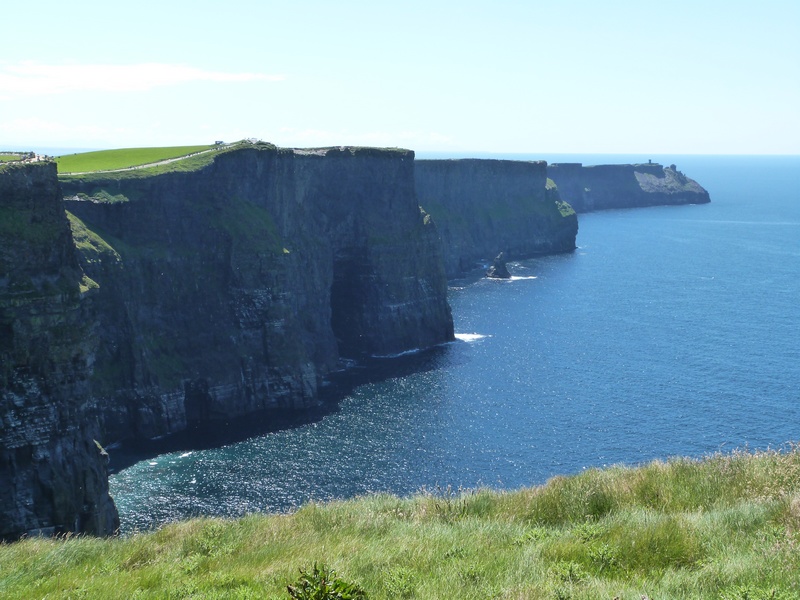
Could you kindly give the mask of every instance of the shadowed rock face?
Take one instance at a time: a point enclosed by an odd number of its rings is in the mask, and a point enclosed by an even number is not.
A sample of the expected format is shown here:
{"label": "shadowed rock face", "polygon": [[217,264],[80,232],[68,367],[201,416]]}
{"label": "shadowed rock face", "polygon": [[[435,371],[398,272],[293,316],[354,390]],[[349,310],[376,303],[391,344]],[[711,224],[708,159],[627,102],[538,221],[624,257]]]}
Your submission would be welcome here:
{"label": "shadowed rock face", "polygon": [[83,234],[82,267],[99,284],[100,340],[92,386],[101,403],[104,426],[111,439],[154,436],[181,430],[191,423],[230,417],[273,407],[294,408],[315,404],[320,380],[337,365],[340,356],[388,355],[452,340],[452,320],[446,298],[446,284],[435,228],[422,218],[414,189],[412,151],[345,148],[293,151],[263,145],[218,156],[213,164],[199,172],[118,181],[96,178],[89,182],[64,183],[67,209],[74,214],[76,238]]}
{"label": "shadowed rock face", "polygon": [[102,438],[89,381],[97,345],[97,318],[93,295],[94,283],[84,278],[77,259],[53,163],[35,163],[0,166],[0,539],[13,539],[25,534],[75,532],[110,534],[118,528],[117,512],[107,490],[107,455],[95,441]]}
{"label": "shadowed rock face", "polygon": [[[316,403],[319,383],[345,357],[394,354],[453,340],[453,324],[446,298],[446,274],[457,275],[502,252],[507,259],[574,250],[577,221],[574,211],[560,199],[543,162],[472,160],[415,162],[411,151],[352,148],[293,150],[260,144],[222,154],[201,171],[147,177],[64,179],[62,196],[53,162],[0,165],[0,539],[12,539],[25,534],[66,532],[111,533],[119,526],[116,510],[108,494],[106,454],[99,443],[179,432],[193,423],[205,423],[273,408],[302,408]],[[560,164],[553,171],[582,209],[709,200],[703,189],[674,169],[656,165],[587,168]],[[439,222],[440,234],[420,204]]]}
{"label": "shadowed rock face", "polygon": [[661,205],[694,204],[706,203],[710,201],[708,192],[695,181],[685,176],[673,165],[666,167],[655,163],[632,165],[610,165],[584,166],[579,163],[555,163],[547,168],[548,174],[558,187],[561,197],[572,205],[577,212],[617,208],[628,208]]}
{"label": "shadowed rock face", "polygon": [[412,151],[345,148],[294,151],[261,144],[218,156],[213,164],[197,172],[115,180],[109,177],[64,182],[64,202],[53,163],[0,166],[0,536],[11,539],[27,533],[73,531],[108,534],[118,527],[117,513],[108,494],[105,450],[98,444],[129,438],[145,438],[182,430],[191,425],[273,408],[301,408],[316,403],[319,382],[344,356],[389,355],[453,340],[453,328],[438,238],[432,223],[420,212],[414,187]]}
{"label": "shadowed rock face", "polygon": [[573,210],[559,198],[558,192],[547,180],[547,167],[545,162],[475,159],[456,160],[417,160],[415,168],[415,178],[420,205],[432,216],[441,237],[446,273],[451,278],[489,263],[501,251],[508,260],[574,250],[578,227],[577,218]]}

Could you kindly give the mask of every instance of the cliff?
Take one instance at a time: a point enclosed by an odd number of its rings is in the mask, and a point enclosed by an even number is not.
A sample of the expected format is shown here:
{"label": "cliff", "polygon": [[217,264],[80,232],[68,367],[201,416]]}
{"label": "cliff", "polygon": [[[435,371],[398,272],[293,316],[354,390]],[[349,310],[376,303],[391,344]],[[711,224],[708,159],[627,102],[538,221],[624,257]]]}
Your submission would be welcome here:
{"label": "cliff", "polygon": [[555,163],[548,166],[548,174],[558,187],[561,197],[579,212],[616,208],[628,208],[661,205],[697,204],[710,202],[709,193],[695,181],[687,177],[673,165],[666,167],[656,163],[629,165],[610,165],[584,166],[580,163]]}
{"label": "cliff", "polygon": [[274,408],[304,408],[316,403],[319,384],[346,357],[394,354],[453,340],[453,327],[438,237],[433,224],[420,212],[414,186],[414,155],[411,151],[350,148],[291,150],[258,143],[222,153],[200,170],[159,174],[153,169],[58,178],[53,162],[8,164],[0,169],[0,537],[10,539],[30,533],[87,532],[107,535],[118,527],[117,512],[108,494],[105,443],[130,438],[146,438],[180,431],[193,425]]}
{"label": "cliff", "polygon": [[464,159],[460,160],[416,160],[415,181],[420,204],[433,218],[441,237],[446,272],[450,278],[490,262],[501,251],[508,260],[574,250],[578,226],[577,217],[571,207],[561,200],[552,182],[548,183],[546,163],[506,160]]}
{"label": "cliff", "polygon": [[354,148],[294,150],[259,144],[221,155],[200,171],[149,176],[113,174],[61,179],[84,271],[98,284],[99,346],[90,385],[101,406],[102,425],[109,439],[156,436],[184,429],[192,423],[236,416],[275,407],[300,408],[316,403],[317,387],[343,356],[389,355],[454,339],[436,230],[419,211],[413,177],[413,151]]}
{"label": "cliff", "polygon": [[[108,492],[104,443],[175,433],[195,425],[277,408],[306,408],[316,403],[318,387],[343,357],[390,355],[453,340],[453,324],[447,300],[446,275],[456,276],[501,253],[509,259],[574,250],[578,218],[548,178],[547,163],[498,160],[414,160],[413,151],[361,148],[283,149],[257,142],[219,153],[204,166],[170,173],[149,169],[58,178],[53,162],[0,165],[0,539],[11,539],[29,533],[87,532],[107,535],[119,522]],[[675,169],[652,165],[607,166],[553,165],[550,173],[582,210],[708,200],[707,192]]]}
{"label": "cliff", "polygon": [[97,321],[93,293],[97,286],[81,272],[63,206],[54,162],[0,165],[0,539],[13,539],[25,534],[70,532],[111,533],[119,526],[116,510],[108,493],[106,462],[108,457],[96,441],[102,437],[89,383],[97,345]]}

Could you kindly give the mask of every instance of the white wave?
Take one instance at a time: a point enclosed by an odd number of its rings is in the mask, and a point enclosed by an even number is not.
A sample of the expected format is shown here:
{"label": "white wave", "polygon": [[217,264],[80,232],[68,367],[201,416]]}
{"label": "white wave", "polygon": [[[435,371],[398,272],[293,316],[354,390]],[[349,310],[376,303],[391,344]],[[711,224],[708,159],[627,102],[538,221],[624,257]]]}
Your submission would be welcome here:
{"label": "white wave", "polygon": [[421,352],[423,350],[420,348],[416,348],[394,354],[378,355],[372,355],[371,358],[382,359],[397,358],[403,356],[414,354]]}
{"label": "white wave", "polygon": [[457,333],[453,336],[458,340],[466,342],[474,342],[485,338],[490,336],[474,333]]}
{"label": "white wave", "polygon": [[193,453],[190,451],[188,452],[186,452],[180,455],[179,458],[184,458],[189,456]]}
{"label": "white wave", "polygon": [[526,280],[530,280],[537,279],[537,276],[514,276],[512,275],[510,279],[511,281]]}

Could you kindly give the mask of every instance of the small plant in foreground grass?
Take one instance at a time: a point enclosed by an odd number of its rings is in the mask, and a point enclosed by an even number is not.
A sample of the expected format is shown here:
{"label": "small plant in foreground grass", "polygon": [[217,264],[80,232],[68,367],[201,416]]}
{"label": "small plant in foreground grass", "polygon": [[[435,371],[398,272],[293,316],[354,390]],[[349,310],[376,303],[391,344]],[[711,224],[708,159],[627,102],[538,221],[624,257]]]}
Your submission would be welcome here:
{"label": "small plant in foreground grass", "polygon": [[551,570],[556,580],[565,583],[578,583],[587,579],[589,575],[580,564],[570,561],[562,561],[554,565]]}
{"label": "small plant in foreground grass", "polygon": [[775,589],[767,589],[755,588],[749,585],[744,585],[731,588],[723,592],[721,598],[724,600],[788,600],[789,596]]}
{"label": "small plant in foreground grass", "polygon": [[300,570],[300,576],[294,585],[286,586],[290,597],[295,600],[366,600],[368,595],[356,584],[349,583],[336,576],[335,571],[323,565],[319,566],[315,563],[311,572]]}
{"label": "small plant in foreground grass", "polygon": [[386,579],[386,584],[387,590],[391,598],[413,598],[415,591],[415,578],[412,571],[402,567],[391,569]]}
{"label": "small plant in foreground grass", "polygon": [[601,544],[599,545],[595,545],[590,548],[588,554],[591,561],[601,574],[617,567],[619,562],[616,550],[608,544]]}

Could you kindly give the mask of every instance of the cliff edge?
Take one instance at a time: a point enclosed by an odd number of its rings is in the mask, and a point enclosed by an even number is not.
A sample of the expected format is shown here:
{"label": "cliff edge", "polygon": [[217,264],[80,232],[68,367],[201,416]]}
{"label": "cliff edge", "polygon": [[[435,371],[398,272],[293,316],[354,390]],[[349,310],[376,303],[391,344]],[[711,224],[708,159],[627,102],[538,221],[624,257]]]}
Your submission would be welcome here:
{"label": "cliff edge", "polygon": [[656,163],[641,164],[584,166],[580,163],[555,163],[548,166],[548,175],[556,184],[562,197],[578,212],[618,208],[628,208],[661,205],[699,204],[711,202],[708,192],[695,181],[687,177],[673,165],[666,167]]}
{"label": "cliff edge", "polygon": [[0,164],[0,539],[13,539],[23,535],[81,532],[109,535],[119,527],[116,510],[108,492],[106,453],[96,440],[103,440],[90,383],[97,345],[97,322],[93,293],[98,286],[81,272],[63,205],[54,162]]}

